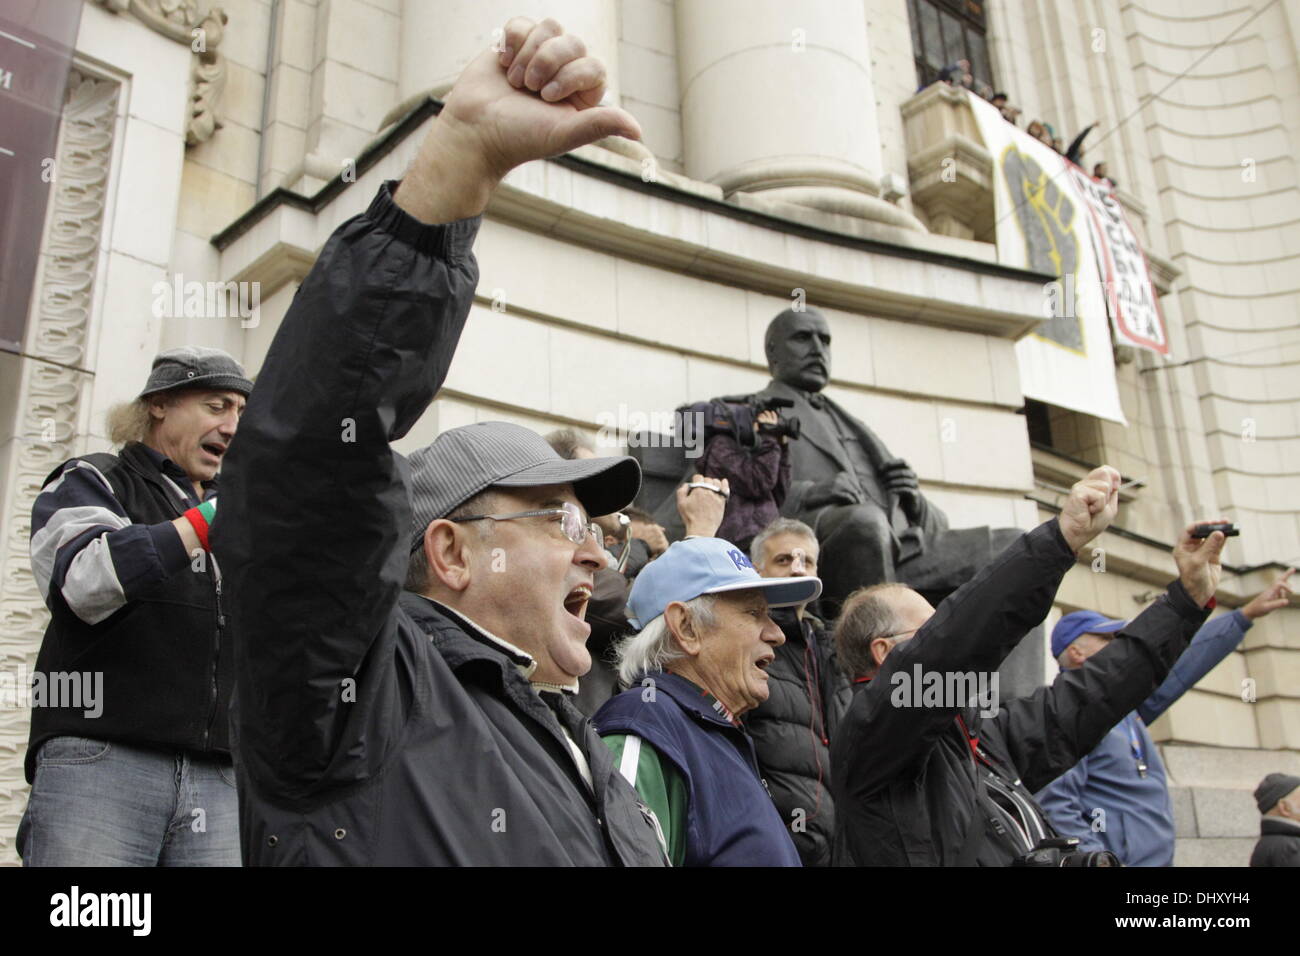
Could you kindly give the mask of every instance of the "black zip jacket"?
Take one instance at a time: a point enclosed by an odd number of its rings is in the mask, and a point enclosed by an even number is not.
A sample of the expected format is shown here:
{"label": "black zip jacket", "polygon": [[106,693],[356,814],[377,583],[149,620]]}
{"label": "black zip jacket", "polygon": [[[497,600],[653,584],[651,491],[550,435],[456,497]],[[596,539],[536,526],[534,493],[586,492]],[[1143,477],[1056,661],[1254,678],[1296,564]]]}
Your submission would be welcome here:
{"label": "black zip jacket", "polygon": [[1249,863],[1250,867],[1300,867],[1300,825],[1280,818],[1261,817],[1261,836],[1254,849]]}
{"label": "black zip jacket", "polygon": [[[51,699],[33,708],[25,771],[28,782],[34,781],[36,756],[41,744],[52,736],[73,735],[160,749],[183,750],[229,760],[227,703],[233,687],[233,655],[223,632],[220,577],[208,555],[193,560],[171,528],[164,528],[158,538],[166,549],[147,570],[113,561],[128,599],[107,617],[92,624],[81,619],[67,604],[59,586],[51,586],[47,600],[51,616],[35,666],[51,689],[69,676],[101,674],[101,698],[89,717],[85,704]],[[79,462],[92,466],[110,485],[94,506],[84,501],[80,510],[126,521],[137,545],[150,540],[145,528],[171,522],[189,508],[160,471],[157,453],[131,442],[117,455],[98,453],[67,461],[46,478],[46,489]],[[100,523],[89,528],[59,552],[54,576],[59,581],[68,556],[100,535],[114,533],[113,527]],[[51,516],[45,513],[59,502],[44,492],[35,505],[34,532]],[[177,487],[187,479],[177,470]]]}
{"label": "black zip jacket", "polygon": [[837,854],[846,850],[859,865],[924,866],[947,865],[1007,865],[1026,849],[1024,842],[998,811],[990,790],[1001,789],[1051,836],[1055,835],[1031,795],[1069,769],[1098,744],[1111,727],[1153,692],[1209,614],[1196,606],[1178,581],[1079,669],[1063,671],[1052,684],[1025,698],[1001,702],[997,717],[979,717],[978,708],[894,706],[895,674],[963,672],[991,674],[1030,629],[1045,618],[1061,580],[1076,560],[1053,519],[1021,537],[945,601],[915,637],[894,647],[874,680],[859,685],[831,747],[837,822]]}
{"label": "black zip jacket", "polygon": [[850,686],[836,664],[831,636],[817,618],[807,614],[800,621],[790,609],[775,609],[771,616],[781,627],[787,641],[774,650],[775,659],[768,669],[770,693],[768,699],[742,718],[752,738],[762,774],[805,866],[830,866],[834,836],[834,802],[831,789],[830,741],[851,698]]}
{"label": "black zip jacket", "polygon": [[[278,330],[223,470],[223,492],[211,539],[228,577],[237,670],[232,725],[239,791],[243,860],[248,865],[359,864],[659,865],[664,860],[654,831],[632,787],[618,775],[608,751],[573,707],[548,708],[508,655],[421,597],[402,593],[409,543],[408,464],[388,444],[410,430],[444,380],[472,302],[479,272],[471,250],[479,219],[427,227],[393,204],[389,182],[364,213],[347,221],[330,237]],[[589,758],[594,787],[587,790],[565,741],[560,719]]]}

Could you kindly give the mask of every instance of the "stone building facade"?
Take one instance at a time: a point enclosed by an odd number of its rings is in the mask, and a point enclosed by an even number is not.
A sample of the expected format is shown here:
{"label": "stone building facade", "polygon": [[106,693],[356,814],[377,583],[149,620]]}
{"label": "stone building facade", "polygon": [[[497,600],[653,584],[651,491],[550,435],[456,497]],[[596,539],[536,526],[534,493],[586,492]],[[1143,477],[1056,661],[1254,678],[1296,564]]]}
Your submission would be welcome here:
{"label": "stone building facade", "polygon": [[[1104,572],[1086,560],[1068,574],[1055,614],[1086,607],[1120,618],[1135,615],[1175,573],[1168,547],[1193,517],[1224,513],[1243,528],[1228,548],[1219,606],[1239,606],[1300,557],[1300,197],[1293,130],[1300,129],[1300,9],[1294,0],[1228,10],[1213,0],[992,0],[980,9],[989,80],[1025,111],[1069,131],[1100,123],[1090,160],[1106,159],[1150,262],[1174,349],[1169,360],[1120,350],[1116,368],[1127,427],[1064,409],[1031,405],[1033,443],[1013,345],[1042,319],[1044,276],[999,266],[991,235],[990,160],[962,98],[941,85],[917,92],[916,20],[963,8],[937,0],[220,0],[85,0],[24,351],[0,354],[1,669],[30,673],[46,618],[27,560],[30,506],[44,476],[67,456],[106,449],[105,410],[135,395],[157,350],[187,343],[224,347],[256,372],[297,287],[333,228],[365,208],[381,181],[401,176],[453,79],[510,15],[554,16],[608,63],[612,96],[641,120],[645,144],[602,143],[515,170],[494,197],[477,243],[482,284],[447,385],[400,450],[416,448],[446,428],[488,418],[587,430],[612,453],[627,440],[617,427],[661,417],[683,402],[760,388],[767,379],[761,336],[770,317],[800,298],[827,314],[835,337],[832,394],[910,463],[954,525],[1031,526],[1055,512],[1069,483],[1102,461],[1139,480],[1103,540]],[[1258,828],[1249,790],[1269,770],[1300,772],[1300,608],[1290,607],[1255,625],[1243,645],[1155,725],[1174,787],[1181,864],[1244,864]],[[0,706],[0,862],[16,862],[12,838],[25,803],[26,711]],[[260,311],[173,307],[192,283],[249,283]]]}

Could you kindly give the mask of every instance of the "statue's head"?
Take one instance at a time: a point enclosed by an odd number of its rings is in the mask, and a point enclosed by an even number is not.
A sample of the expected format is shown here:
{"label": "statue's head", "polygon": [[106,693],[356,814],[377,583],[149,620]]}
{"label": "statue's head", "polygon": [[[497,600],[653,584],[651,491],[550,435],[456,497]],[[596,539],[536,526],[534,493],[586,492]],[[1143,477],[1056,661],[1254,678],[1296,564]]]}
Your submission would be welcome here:
{"label": "statue's head", "polygon": [[830,377],[830,330],[826,318],[817,310],[809,308],[802,311],[787,309],[776,316],[769,324],[765,338],[765,350],[770,372],[774,379],[807,392],[818,392],[826,386]]}

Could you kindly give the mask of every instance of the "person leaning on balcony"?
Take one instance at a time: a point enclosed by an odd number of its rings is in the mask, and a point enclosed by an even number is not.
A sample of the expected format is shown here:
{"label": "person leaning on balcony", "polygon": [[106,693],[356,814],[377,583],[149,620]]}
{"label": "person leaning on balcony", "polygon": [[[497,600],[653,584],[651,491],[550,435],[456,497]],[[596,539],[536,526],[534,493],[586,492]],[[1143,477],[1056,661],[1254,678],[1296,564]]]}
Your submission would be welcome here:
{"label": "person leaning on balcony", "polygon": [[[1042,864],[1059,851],[1079,863],[1088,858],[1048,841],[1060,840],[1032,795],[1093,749],[1112,727],[1152,693],[1208,615],[1220,574],[1221,531],[1199,540],[1188,525],[1172,552],[1180,575],[1156,601],[1122,630],[1106,651],[1026,698],[970,702],[971,682],[992,688],[992,675],[1025,635],[1047,615],[1064,574],[1076,563],[1076,553],[1109,526],[1118,509],[1119,472],[1104,465],[1073,486],[1059,516],[1024,534],[934,610],[918,593],[898,584],[878,585],[849,597],[836,628],[840,664],[855,683],[855,695],[831,742],[832,782],[836,809],[837,847],[859,865],[942,866]],[[937,678],[950,693],[919,693]],[[966,675],[963,692],[952,675]]]}
{"label": "person leaning on balcony", "polygon": [[19,852],[27,866],[153,865],[239,865],[238,813],[228,731],[227,703],[233,683],[232,652],[225,626],[220,570],[208,550],[207,530],[216,508],[216,478],[253,385],[234,358],[216,349],[186,346],[159,354],[140,397],[110,414],[110,430],[119,454],[89,454],[65,462],[49,476],[33,507],[30,551],[33,574],[51,615],[37,661],[37,671],[54,687],[53,674],[102,681],[102,701],[88,711],[80,701],[34,699],[25,771],[33,790],[16,838]]}
{"label": "person leaning on balcony", "polygon": [[[1286,582],[1293,570],[1287,570],[1268,588],[1241,608],[1206,622],[1156,691],[1122,719],[1086,757],[1036,795],[1058,834],[1079,839],[1080,850],[1110,850],[1127,866],[1173,866],[1175,841],[1173,813],[1163,762],[1147,728],[1239,645],[1253,622],[1288,604],[1290,592]],[[1095,611],[1079,611],[1064,615],[1053,630],[1050,646],[1062,669],[1075,669],[1109,646],[1115,635],[1128,625],[1123,620],[1110,620]]]}

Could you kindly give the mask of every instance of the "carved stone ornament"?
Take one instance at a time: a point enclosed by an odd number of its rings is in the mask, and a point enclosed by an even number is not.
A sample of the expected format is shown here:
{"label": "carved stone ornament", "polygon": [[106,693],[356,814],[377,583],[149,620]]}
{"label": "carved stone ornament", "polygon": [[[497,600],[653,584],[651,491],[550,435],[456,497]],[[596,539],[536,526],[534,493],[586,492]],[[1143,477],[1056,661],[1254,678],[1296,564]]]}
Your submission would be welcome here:
{"label": "carved stone ornament", "polygon": [[219,105],[226,83],[226,59],[218,50],[229,17],[220,6],[211,6],[205,14],[199,10],[199,0],[96,0],[105,8],[115,13],[129,12],[156,32],[190,47],[194,56],[191,68],[189,110],[186,126],[186,144],[192,146],[207,141],[222,124],[219,117]]}
{"label": "carved stone ornament", "polygon": [[75,441],[84,386],[91,375],[85,370],[88,330],[111,165],[114,129],[120,88],[115,82],[85,75],[74,67],[70,72],[64,105],[57,163],[58,176],[51,189],[49,218],[43,247],[19,402],[18,439],[14,444],[16,458],[0,524],[5,529],[0,544],[0,678],[8,678],[0,687],[0,862],[14,861],[13,838],[26,802],[23,763],[29,727],[29,710],[13,697],[26,691],[49,615],[31,570],[28,547],[32,505],[48,472],[78,452]]}

